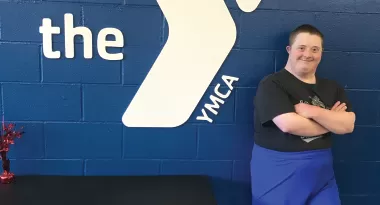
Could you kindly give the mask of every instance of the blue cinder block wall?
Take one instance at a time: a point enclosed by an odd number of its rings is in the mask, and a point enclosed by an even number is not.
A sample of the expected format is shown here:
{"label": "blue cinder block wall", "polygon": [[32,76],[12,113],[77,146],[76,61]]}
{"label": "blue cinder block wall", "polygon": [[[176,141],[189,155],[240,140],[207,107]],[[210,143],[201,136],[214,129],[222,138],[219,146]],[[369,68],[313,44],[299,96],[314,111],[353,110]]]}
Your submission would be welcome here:
{"label": "blue cinder block wall", "polygon": [[[155,175],[178,174],[206,174],[212,177],[217,199],[220,205],[250,205],[249,159],[253,141],[253,100],[258,82],[264,76],[283,68],[287,57],[285,49],[289,32],[301,23],[310,23],[317,26],[325,35],[325,50],[322,62],[318,71],[319,75],[337,80],[346,88],[357,115],[356,129],[353,134],[335,137],[334,153],[337,177],[344,205],[380,204],[380,148],[380,105],[380,67],[380,0],[320,0],[316,1],[296,0],[263,0],[254,13],[242,13],[234,0],[227,0],[227,4],[238,28],[238,36],[235,46],[189,121],[182,126],[170,129],[146,128],[127,128],[120,123],[122,115],[167,39],[168,29],[165,19],[155,0],[91,0],[31,1],[19,2],[0,0],[0,58],[1,110],[7,122],[15,122],[19,126],[24,126],[27,133],[12,146],[9,156],[12,160],[12,169],[16,174],[83,175]],[[76,37],[75,58],[54,60],[45,58],[42,54],[42,37],[38,30],[43,18],[51,17],[53,26],[61,26],[61,34],[54,37],[54,50],[64,51],[63,19],[65,13],[73,13],[75,26],[86,26],[92,31],[95,44],[98,31],[106,26],[121,29],[126,45],[121,49],[125,56],[123,61],[106,61],[99,57],[94,43],[94,58],[89,60],[83,58],[82,38]],[[203,123],[195,119],[200,113],[205,103],[211,103],[209,97],[217,83],[222,83],[222,74],[240,77],[231,95],[220,109],[212,124]]]}

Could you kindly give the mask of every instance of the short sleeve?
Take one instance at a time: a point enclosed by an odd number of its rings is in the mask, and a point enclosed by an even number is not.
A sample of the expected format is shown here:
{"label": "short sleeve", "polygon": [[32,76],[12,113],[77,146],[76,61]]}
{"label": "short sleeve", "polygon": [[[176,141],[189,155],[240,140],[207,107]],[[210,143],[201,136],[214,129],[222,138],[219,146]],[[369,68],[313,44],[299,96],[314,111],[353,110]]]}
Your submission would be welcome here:
{"label": "short sleeve", "polygon": [[289,98],[288,94],[275,82],[271,79],[268,78],[261,81],[257,89],[256,95],[254,101],[256,114],[262,125],[266,123],[266,122],[271,121],[275,117],[282,114],[292,112],[296,112],[293,104]]}
{"label": "short sleeve", "polygon": [[338,85],[337,94],[337,100],[335,101],[340,101],[342,103],[346,103],[347,108],[346,111],[348,112],[352,112],[353,110],[352,104],[351,103],[344,88]]}

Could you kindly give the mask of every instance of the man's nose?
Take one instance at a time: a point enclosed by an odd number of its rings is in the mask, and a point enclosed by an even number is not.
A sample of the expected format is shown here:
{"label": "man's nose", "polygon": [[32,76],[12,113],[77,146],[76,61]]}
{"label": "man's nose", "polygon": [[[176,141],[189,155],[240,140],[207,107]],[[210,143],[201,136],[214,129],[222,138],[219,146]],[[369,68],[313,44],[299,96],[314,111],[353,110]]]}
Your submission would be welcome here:
{"label": "man's nose", "polygon": [[312,57],[312,51],[310,49],[306,49],[303,53],[304,56],[307,57]]}

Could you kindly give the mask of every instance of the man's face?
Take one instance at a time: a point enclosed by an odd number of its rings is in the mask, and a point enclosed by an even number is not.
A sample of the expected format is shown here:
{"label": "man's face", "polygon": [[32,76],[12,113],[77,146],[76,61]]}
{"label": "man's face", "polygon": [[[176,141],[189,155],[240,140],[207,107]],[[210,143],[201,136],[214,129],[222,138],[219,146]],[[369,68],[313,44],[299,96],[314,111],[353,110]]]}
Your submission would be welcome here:
{"label": "man's face", "polygon": [[286,47],[289,54],[289,58],[292,70],[300,74],[307,74],[315,72],[321,60],[322,54],[322,40],[319,36],[306,33],[299,33],[296,37],[294,41],[293,45]]}

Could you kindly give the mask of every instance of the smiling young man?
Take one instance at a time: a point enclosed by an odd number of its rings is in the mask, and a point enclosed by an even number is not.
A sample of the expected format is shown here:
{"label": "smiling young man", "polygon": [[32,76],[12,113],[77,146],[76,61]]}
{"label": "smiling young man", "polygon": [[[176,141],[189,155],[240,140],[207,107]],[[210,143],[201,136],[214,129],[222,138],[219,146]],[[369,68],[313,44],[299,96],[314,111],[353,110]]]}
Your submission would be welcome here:
{"label": "smiling young man", "polygon": [[306,24],[300,26],[290,33],[289,44],[286,48],[289,55],[285,68],[265,77],[259,84],[255,98],[255,144],[252,152],[251,173],[253,205],[340,205],[339,193],[335,179],[331,149],[332,143],[331,135],[351,133],[354,129],[355,117],[351,105],[346,96],[344,88],[339,85],[335,81],[317,77],[316,71],[322,57],[323,47],[323,34],[314,26]]}

